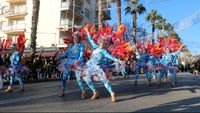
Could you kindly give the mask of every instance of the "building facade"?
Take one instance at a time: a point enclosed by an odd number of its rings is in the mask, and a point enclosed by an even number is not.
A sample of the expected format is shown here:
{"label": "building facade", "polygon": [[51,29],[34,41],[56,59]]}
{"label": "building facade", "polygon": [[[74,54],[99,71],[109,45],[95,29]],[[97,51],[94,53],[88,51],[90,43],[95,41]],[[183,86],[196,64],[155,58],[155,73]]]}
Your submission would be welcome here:
{"label": "building facade", "polygon": [[[40,5],[38,25],[37,36],[37,48],[44,47],[46,48],[51,47],[64,47],[63,38],[70,36],[71,32],[83,26],[88,23],[93,23],[91,24],[97,23],[97,12],[98,14],[97,7],[97,3],[99,3],[95,0],[40,0]],[[26,36],[26,38],[30,39],[31,29],[32,7],[32,0],[1,0],[0,3],[0,36],[1,38],[5,38],[8,36],[12,38],[15,42],[20,32],[24,32]],[[103,10],[105,15],[105,20],[110,18],[110,14],[108,10]],[[103,0],[103,3],[106,3],[110,8],[110,2],[107,0]],[[30,40],[28,40],[26,44],[26,48],[30,48]],[[105,8],[103,9],[107,8],[109,7],[103,7]]]}

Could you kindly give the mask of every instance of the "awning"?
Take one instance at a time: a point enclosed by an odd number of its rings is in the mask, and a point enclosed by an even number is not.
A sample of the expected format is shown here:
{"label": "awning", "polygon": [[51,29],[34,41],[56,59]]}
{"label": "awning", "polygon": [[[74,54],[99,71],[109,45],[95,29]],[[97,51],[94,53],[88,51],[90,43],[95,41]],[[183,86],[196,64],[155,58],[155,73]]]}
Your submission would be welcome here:
{"label": "awning", "polygon": [[[43,53],[41,52],[36,53],[36,55],[40,55],[43,57],[50,57],[55,56],[56,52],[57,51],[44,51]],[[31,58],[31,53],[30,52],[28,53],[23,53],[27,55],[25,56],[29,58],[30,56]],[[42,53],[43,54],[41,54],[41,53]]]}

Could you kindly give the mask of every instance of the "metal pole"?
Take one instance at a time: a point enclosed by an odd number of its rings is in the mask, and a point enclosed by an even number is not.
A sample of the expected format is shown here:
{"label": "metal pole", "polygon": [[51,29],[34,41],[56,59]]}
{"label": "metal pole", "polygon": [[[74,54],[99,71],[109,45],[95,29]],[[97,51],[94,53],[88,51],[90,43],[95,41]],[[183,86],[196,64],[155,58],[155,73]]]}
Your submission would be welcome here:
{"label": "metal pole", "polygon": [[74,32],[74,24],[75,16],[74,18],[75,10],[75,0],[73,0],[73,11],[72,24],[72,32]]}

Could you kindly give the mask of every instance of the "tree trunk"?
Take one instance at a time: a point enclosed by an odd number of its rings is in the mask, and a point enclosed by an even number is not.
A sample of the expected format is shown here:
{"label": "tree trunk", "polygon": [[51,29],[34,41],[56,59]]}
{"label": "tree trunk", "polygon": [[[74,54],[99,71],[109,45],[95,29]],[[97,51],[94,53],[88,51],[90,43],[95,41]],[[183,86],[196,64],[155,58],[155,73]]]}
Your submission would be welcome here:
{"label": "tree trunk", "polygon": [[103,18],[102,5],[102,0],[98,0],[98,21],[99,25],[98,28],[101,28],[103,24]]}
{"label": "tree trunk", "polygon": [[152,43],[154,46],[154,38],[155,26],[155,22],[156,21],[152,20]]}
{"label": "tree trunk", "polygon": [[136,42],[137,40],[136,34],[137,30],[137,16],[136,12],[134,13],[133,14],[133,32],[134,34],[133,35]]}
{"label": "tree trunk", "polygon": [[117,23],[119,27],[121,24],[121,0],[116,0],[117,14]]}
{"label": "tree trunk", "polygon": [[170,31],[168,30],[167,29],[168,37],[170,36]]}
{"label": "tree trunk", "polygon": [[31,46],[30,44],[31,48],[31,59],[32,63],[34,58],[35,58],[36,50],[36,43],[37,35],[36,37],[37,33],[37,28],[39,15],[40,1],[41,0],[32,0],[33,5],[32,10],[32,20],[31,35]]}
{"label": "tree trunk", "polygon": [[160,29],[159,32],[160,32],[159,35],[160,35],[164,34],[162,33],[162,29]]}

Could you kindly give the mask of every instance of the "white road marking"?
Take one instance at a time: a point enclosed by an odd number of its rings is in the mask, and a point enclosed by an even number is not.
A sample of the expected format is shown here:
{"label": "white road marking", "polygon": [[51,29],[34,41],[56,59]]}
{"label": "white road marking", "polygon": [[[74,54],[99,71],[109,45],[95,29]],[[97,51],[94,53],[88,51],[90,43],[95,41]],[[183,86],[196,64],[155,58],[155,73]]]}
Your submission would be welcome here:
{"label": "white road marking", "polygon": [[[31,100],[36,99],[48,97],[53,96],[57,96],[58,94],[58,92],[52,92],[54,93],[50,93],[44,94],[36,95],[24,97],[13,99],[6,100],[2,101],[0,101],[0,105],[14,103],[18,102]],[[67,93],[72,93],[80,91],[80,89],[72,89],[74,90],[70,90],[65,93],[69,94]],[[105,86],[101,85],[97,87],[96,88],[104,87]],[[86,88],[87,90],[90,88]]]}

